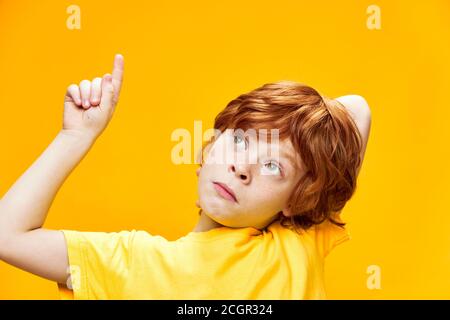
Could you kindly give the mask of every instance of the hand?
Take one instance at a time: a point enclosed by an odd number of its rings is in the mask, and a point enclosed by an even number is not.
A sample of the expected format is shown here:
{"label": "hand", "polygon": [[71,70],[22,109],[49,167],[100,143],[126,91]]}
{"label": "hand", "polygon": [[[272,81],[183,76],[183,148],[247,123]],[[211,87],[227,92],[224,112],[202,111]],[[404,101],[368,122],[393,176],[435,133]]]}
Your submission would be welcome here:
{"label": "hand", "polygon": [[85,135],[95,139],[104,131],[112,116],[118,101],[122,84],[124,60],[122,55],[116,53],[112,74],[105,74],[102,78],[98,77],[91,81],[87,80],[81,81],[79,85],[72,84],[67,89],[64,104],[63,131]]}

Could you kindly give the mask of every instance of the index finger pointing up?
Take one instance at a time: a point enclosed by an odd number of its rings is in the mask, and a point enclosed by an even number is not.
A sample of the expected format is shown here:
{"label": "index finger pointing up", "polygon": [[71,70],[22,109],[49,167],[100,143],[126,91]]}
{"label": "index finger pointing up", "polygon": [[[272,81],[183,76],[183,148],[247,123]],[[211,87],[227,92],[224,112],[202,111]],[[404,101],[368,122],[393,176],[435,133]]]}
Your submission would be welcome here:
{"label": "index finger pointing up", "polygon": [[122,55],[120,54],[116,54],[115,57],[114,61],[114,65],[112,73],[112,83],[116,100],[117,101],[121,89],[123,76],[124,64],[124,59]]}

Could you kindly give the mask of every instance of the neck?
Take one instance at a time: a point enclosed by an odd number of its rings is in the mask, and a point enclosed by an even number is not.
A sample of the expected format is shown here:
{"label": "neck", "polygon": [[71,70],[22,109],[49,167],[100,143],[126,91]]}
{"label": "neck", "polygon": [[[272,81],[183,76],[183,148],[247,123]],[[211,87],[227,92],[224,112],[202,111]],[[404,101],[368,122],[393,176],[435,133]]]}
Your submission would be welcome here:
{"label": "neck", "polygon": [[218,227],[222,227],[223,225],[217,222],[212,219],[202,210],[198,221],[197,224],[193,230],[193,232],[201,232],[210,230]]}

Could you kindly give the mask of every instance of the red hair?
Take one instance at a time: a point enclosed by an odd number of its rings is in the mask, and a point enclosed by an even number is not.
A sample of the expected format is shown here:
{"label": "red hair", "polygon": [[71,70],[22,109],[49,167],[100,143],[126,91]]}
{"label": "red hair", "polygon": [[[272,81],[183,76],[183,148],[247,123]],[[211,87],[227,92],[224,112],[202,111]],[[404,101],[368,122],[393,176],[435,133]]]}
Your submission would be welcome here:
{"label": "red hair", "polygon": [[[356,124],[343,105],[337,101],[321,95],[312,87],[292,81],[281,81],[273,83],[268,83],[252,91],[240,95],[229,103],[215,118],[214,128],[223,132],[227,129],[279,129],[279,139],[289,139],[301,160],[297,165],[304,172],[295,186],[288,202],[293,214],[287,217],[278,212],[282,225],[286,227],[293,226],[295,230],[305,229],[328,220],[339,226],[344,227],[345,223],[334,220],[333,215],[342,209],[347,201],[352,197],[356,188],[357,171],[362,161],[361,156],[362,138]],[[213,137],[206,144],[211,143],[217,137]]]}

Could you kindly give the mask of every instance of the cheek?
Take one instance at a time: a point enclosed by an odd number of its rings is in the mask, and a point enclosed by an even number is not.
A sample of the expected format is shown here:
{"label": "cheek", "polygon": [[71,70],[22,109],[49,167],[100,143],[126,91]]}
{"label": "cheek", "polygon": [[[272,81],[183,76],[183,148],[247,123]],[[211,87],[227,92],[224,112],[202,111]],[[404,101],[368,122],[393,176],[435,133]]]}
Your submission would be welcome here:
{"label": "cheek", "polygon": [[218,164],[223,164],[226,162],[227,156],[225,155],[232,155],[233,150],[233,146],[225,141],[224,142],[224,138],[219,138],[209,150],[204,158],[205,163],[210,163],[211,165]]}
{"label": "cheek", "polygon": [[209,165],[203,164],[203,166],[200,170],[198,178],[198,182],[199,186],[202,185],[204,185],[206,181],[211,181],[213,178],[215,170]]}
{"label": "cheek", "polygon": [[201,173],[198,179],[198,192],[200,197],[204,196],[207,192],[207,187],[209,179],[208,176],[207,172],[206,171]]}
{"label": "cheek", "polygon": [[212,184],[212,181],[218,179],[219,175],[218,174],[218,169],[213,165],[204,165],[202,168],[198,177],[198,189],[199,197],[205,199],[205,197],[209,197],[213,195],[215,191]]}
{"label": "cheek", "polygon": [[217,178],[217,176],[221,177],[225,171],[226,173],[226,168],[227,167],[222,164],[203,164],[203,166],[200,171],[199,177],[199,181],[204,180],[212,180],[213,178]]}
{"label": "cheek", "polygon": [[276,210],[284,204],[285,198],[285,191],[277,186],[273,186],[266,184],[265,185],[256,187],[248,194],[248,204],[255,207],[262,209],[262,210],[267,209],[271,211]]}

